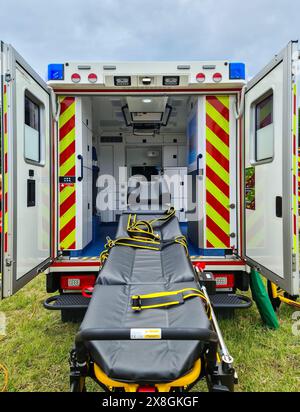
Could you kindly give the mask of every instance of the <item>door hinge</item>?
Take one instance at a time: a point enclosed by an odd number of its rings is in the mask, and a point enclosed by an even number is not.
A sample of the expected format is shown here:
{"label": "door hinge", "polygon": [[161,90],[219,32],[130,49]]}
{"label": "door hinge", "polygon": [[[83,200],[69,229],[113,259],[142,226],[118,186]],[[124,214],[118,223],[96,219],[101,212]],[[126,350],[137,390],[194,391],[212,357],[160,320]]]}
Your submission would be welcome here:
{"label": "door hinge", "polygon": [[297,268],[297,258],[296,254],[292,254],[292,272],[296,272]]}
{"label": "door hinge", "polygon": [[8,257],[5,259],[5,264],[7,267],[11,267],[13,262],[12,258]]}
{"label": "door hinge", "polygon": [[6,73],[5,76],[5,82],[9,83],[12,79],[12,77],[10,73]]}

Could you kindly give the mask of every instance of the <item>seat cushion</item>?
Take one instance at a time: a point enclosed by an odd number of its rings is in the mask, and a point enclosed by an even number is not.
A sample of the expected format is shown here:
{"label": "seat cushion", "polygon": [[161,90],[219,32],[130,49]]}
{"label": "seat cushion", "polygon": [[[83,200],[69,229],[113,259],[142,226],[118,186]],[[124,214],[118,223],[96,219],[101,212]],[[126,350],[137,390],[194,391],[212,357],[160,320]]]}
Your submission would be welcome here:
{"label": "seat cushion", "polygon": [[[204,306],[200,298],[187,299],[184,304],[166,309],[149,309],[138,312],[132,311],[130,304],[132,295],[169,291],[174,291],[179,289],[196,287],[195,282],[185,282],[180,284],[138,285],[96,285],[87,313],[81,326],[81,330],[93,328],[209,328],[210,324],[206,314]],[[142,383],[169,382],[182,376],[190,370],[203,351],[203,343],[196,341],[94,341],[86,343],[93,359],[110,378],[118,381]]]}

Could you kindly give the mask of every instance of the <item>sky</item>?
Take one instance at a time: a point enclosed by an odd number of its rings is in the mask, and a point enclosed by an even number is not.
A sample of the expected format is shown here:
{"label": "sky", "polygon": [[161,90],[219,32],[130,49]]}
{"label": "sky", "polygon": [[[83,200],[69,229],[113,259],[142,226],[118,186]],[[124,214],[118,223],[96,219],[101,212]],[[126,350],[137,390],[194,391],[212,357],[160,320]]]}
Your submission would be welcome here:
{"label": "sky", "polygon": [[246,62],[248,77],[255,75],[278,52],[291,40],[297,40],[300,35],[300,0],[126,0],[17,0],[10,0],[5,7],[0,7],[0,39],[13,45],[17,50],[42,77],[46,77],[48,63],[61,63],[69,61],[95,61],[158,60],[223,60]]}

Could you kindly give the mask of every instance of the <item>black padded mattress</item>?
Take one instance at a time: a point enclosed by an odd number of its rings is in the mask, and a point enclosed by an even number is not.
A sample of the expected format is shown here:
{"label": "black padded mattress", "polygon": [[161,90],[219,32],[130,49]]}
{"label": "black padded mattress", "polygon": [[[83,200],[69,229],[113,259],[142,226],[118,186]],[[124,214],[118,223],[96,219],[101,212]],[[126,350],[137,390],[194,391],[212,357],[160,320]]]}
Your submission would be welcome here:
{"label": "black padded mattress", "polygon": [[[197,298],[186,300],[184,304],[166,309],[149,309],[138,312],[132,311],[130,304],[132,295],[144,294],[167,291],[173,291],[185,288],[196,288],[192,266],[182,246],[174,244],[159,251],[144,250],[121,246],[117,246],[113,248],[98,278],[89,307],[80,329],[100,328],[209,328],[210,324],[202,301]],[[203,344],[197,341],[143,341],[94,341],[86,343],[93,359],[111,379],[127,382],[148,383],[172,381],[186,374],[192,367],[194,363],[202,354]],[[178,222],[175,217],[169,222],[164,224],[156,223],[156,230],[165,241],[181,235]],[[124,214],[120,220],[117,237],[127,235],[126,231],[128,215]],[[149,219],[148,215],[138,215],[139,219]]]}

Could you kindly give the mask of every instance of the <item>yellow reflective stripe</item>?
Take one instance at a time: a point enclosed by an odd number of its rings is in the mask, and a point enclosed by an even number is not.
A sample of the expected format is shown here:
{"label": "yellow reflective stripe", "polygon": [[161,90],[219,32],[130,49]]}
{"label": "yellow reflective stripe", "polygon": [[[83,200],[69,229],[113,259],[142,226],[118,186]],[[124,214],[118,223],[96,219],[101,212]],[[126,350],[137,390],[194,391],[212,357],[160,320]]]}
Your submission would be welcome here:
{"label": "yellow reflective stripe", "polygon": [[73,186],[65,186],[60,192],[60,204],[61,204],[71,195],[75,192],[75,187]]}
{"label": "yellow reflective stripe", "polygon": [[206,177],[206,187],[209,192],[227,209],[229,209],[229,199],[211,180]]}
{"label": "yellow reflective stripe", "polygon": [[209,116],[229,135],[230,130],[229,126],[229,122],[211,105],[207,100],[206,103],[206,111]]}
{"label": "yellow reflective stripe", "polygon": [[229,173],[221,166],[219,164],[209,153],[206,153],[206,162],[209,167],[227,184],[229,184],[230,176],[229,178]]}
{"label": "yellow reflective stripe", "polygon": [[228,110],[229,108],[230,103],[229,96],[226,96],[218,95],[219,96],[215,96],[217,100],[219,100]]}
{"label": "yellow reflective stripe", "polygon": [[60,246],[63,249],[67,249],[75,242],[76,238],[76,235],[75,228],[66,238],[61,241]]}
{"label": "yellow reflective stripe", "polygon": [[60,216],[60,229],[61,229],[74,217],[76,212],[76,208],[75,204],[71,206],[69,210],[66,211],[64,215]]}
{"label": "yellow reflective stripe", "polygon": [[75,139],[75,128],[73,128],[60,142],[59,149],[60,147],[60,153],[62,153]]}
{"label": "yellow reflective stripe", "polygon": [[75,154],[72,154],[66,161],[65,163],[60,166],[60,172],[59,170],[60,176],[64,176],[74,167],[75,163]]}
{"label": "yellow reflective stripe", "polygon": [[59,126],[62,127],[75,115],[75,100],[67,109],[64,113],[60,115],[59,120]]}
{"label": "yellow reflective stripe", "polygon": [[212,247],[221,248],[226,248],[226,245],[218,238],[211,232],[209,228],[206,228],[206,232],[207,240],[210,241],[208,242],[214,246]]}
{"label": "yellow reflective stripe", "polygon": [[215,147],[216,147],[221,154],[228,160],[229,160],[230,156],[230,152],[229,148],[213,131],[208,127],[206,127],[206,137],[209,142]]}
{"label": "yellow reflective stripe", "polygon": [[228,234],[230,229],[230,224],[214,209],[207,203],[206,206],[206,213],[214,222],[218,226],[226,233],[224,234]]}

